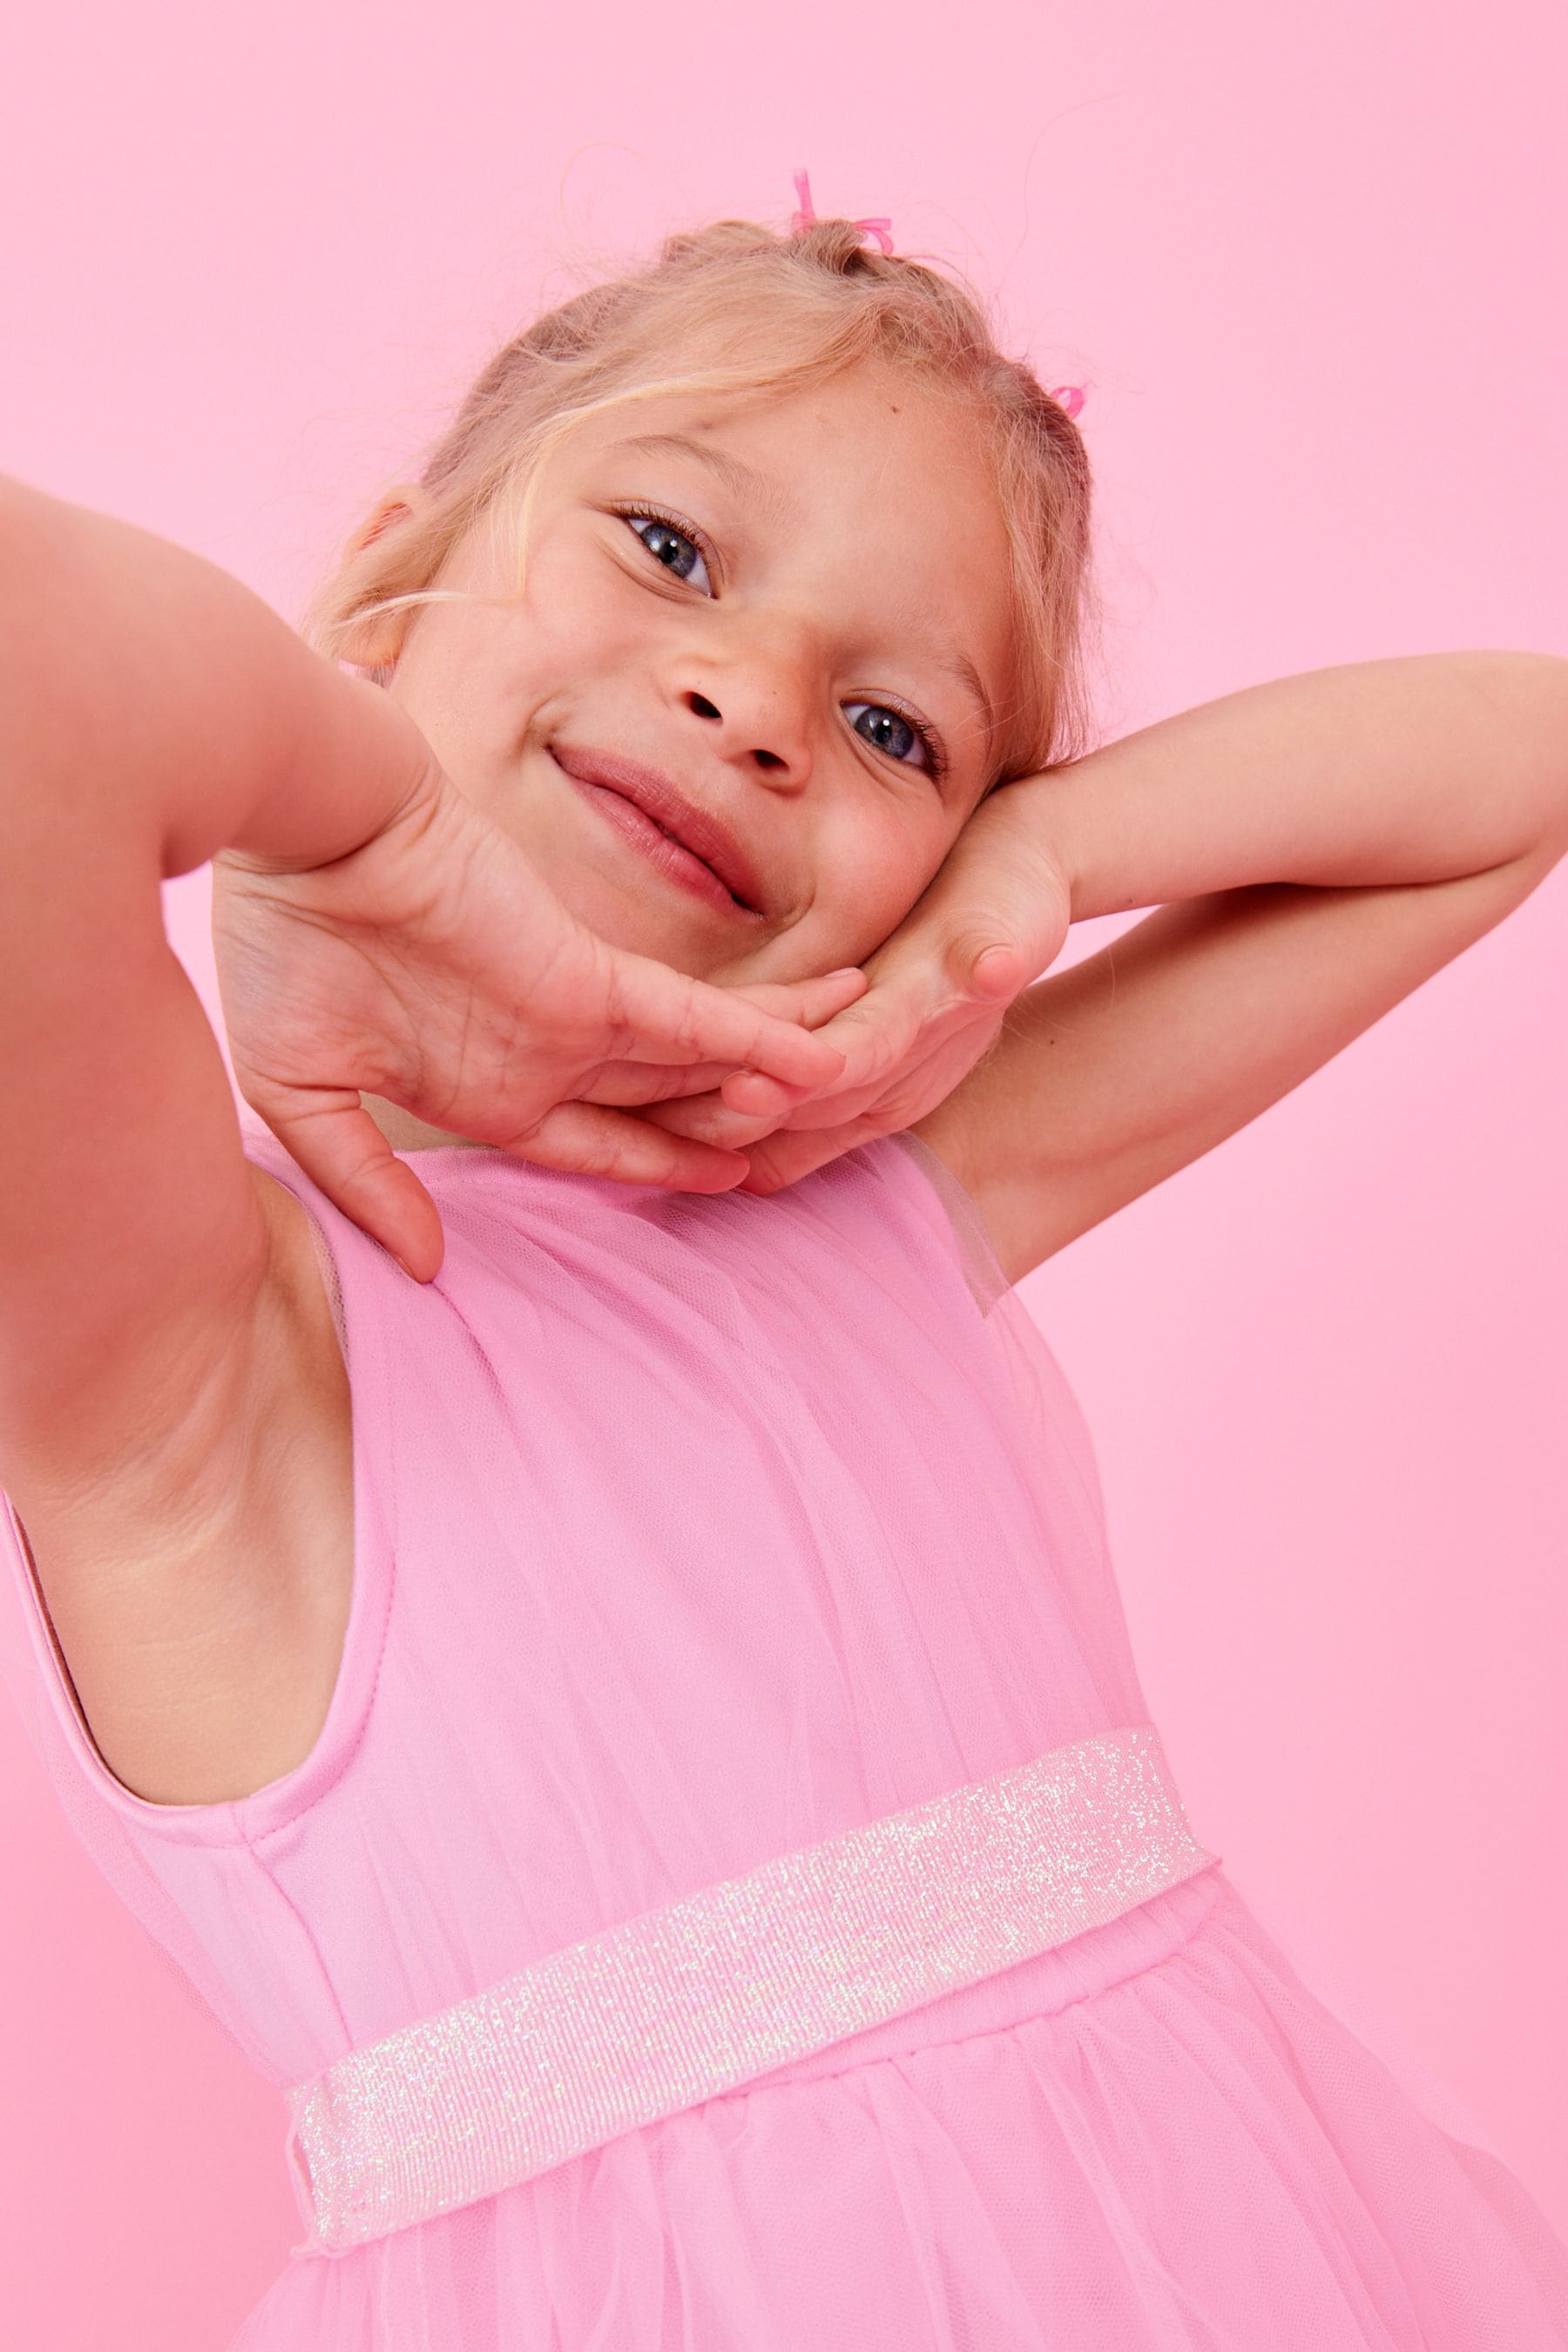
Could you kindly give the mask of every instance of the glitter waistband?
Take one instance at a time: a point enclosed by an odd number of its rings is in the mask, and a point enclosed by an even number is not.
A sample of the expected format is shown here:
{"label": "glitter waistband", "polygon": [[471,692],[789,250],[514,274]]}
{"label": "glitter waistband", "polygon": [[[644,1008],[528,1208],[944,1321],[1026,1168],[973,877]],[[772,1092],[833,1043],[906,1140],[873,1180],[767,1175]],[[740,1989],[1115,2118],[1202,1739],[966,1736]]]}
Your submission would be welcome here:
{"label": "glitter waistband", "polygon": [[289,2094],[290,2171],[310,2235],[296,2254],[334,2253],[489,2197],[634,2128],[649,2124],[1107,1923],[1217,1861],[1193,1839],[1154,1726],[1142,1723],[1091,1737],[711,1885],[546,1958],[486,1990],[352,2053]]}

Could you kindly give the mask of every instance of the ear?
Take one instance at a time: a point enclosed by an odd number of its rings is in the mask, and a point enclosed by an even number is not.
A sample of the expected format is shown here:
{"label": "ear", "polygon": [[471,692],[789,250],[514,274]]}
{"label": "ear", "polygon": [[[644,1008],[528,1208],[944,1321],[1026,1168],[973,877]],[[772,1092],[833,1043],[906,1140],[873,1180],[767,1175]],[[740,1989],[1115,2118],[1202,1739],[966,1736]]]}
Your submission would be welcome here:
{"label": "ear", "polygon": [[358,554],[380,540],[386,531],[398,526],[404,520],[422,513],[429,504],[429,493],[418,483],[395,484],[380,497],[370,513],[351,536],[348,544],[348,553]]}
{"label": "ear", "polygon": [[[373,614],[343,632],[338,646],[339,657],[366,668],[385,667],[395,664],[401,648],[408,617],[407,608],[391,613]],[[417,483],[395,485],[380,497],[370,513],[351,535],[344,553],[349,562],[422,514],[429,501],[427,492]]]}

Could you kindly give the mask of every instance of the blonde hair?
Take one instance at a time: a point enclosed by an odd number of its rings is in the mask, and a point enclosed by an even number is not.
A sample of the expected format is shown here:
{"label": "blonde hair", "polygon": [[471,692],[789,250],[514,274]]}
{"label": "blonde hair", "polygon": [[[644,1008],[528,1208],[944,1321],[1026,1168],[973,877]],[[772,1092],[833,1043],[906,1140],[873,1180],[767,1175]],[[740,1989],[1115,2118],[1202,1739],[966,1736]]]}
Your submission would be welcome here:
{"label": "blonde hair", "polygon": [[[684,394],[790,392],[874,358],[911,372],[972,407],[991,463],[1010,545],[1016,639],[1015,700],[1000,716],[994,782],[1074,756],[1087,745],[1089,723],[1083,667],[1089,592],[1090,478],[1086,449],[1071,417],[1023,362],[1004,355],[979,303],[961,284],[918,261],[867,249],[853,221],[827,217],[784,236],[751,221],[725,220],[666,238],[652,267],[595,285],[542,316],[494,356],[470,388],[453,423],[430,448],[418,478],[426,496],[353,543],[310,607],[305,632],[323,653],[353,660],[353,639],[372,618],[442,597],[434,584],[457,543],[478,523],[516,530],[520,564],[534,488],[549,451],[580,422],[617,405]],[[393,665],[372,660],[367,673],[385,682]]]}

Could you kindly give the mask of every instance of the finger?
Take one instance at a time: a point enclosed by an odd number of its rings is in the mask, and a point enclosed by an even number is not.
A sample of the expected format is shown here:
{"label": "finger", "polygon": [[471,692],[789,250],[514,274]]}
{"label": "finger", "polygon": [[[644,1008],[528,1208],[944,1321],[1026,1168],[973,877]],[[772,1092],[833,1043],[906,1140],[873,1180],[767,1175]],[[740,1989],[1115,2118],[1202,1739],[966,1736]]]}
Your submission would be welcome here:
{"label": "finger", "polygon": [[822,1035],[749,1004],[741,993],[694,980],[650,959],[624,954],[616,957],[613,992],[614,1013],[624,1033],[619,1057],[672,1064],[722,1063],[730,1069],[753,1068],[812,1090],[832,1081],[843,1067],[840,1052],[822,1042]]}
{"label": "finger", "polygon": [[748,1171],[748,1163],[740,1153],[714,1149],[700,1140],[679,1136],[628,1111],[573,1101],[553,1108],[528,1135],[504,1147],[512,1155],[557,1170],[598,1176],[626,1184],[657,1186],[713,1193],[733,1189]]}
{"label": "finger", "polygon": [[1037,924],[1028,927],[1027,936],[1001,939],[995,916],[988,915],[969,924],[948,929],[941,945],[940,966],[949,991],[963,1002],[1008,1003],[1045,970],[1059,945]]}
{"label": "finger", "polygon": [[409,1164],[395,1154],[361,1103],[357,1090],[279,1088],[263,1084],[246,1096],[305,1174],[354,1224],[386,1249],[416,1281],[426,1284],[438,1272],[444,1258],[444,1232],[434,1201]]}
{"label": "finger", "polygon": [[798,984],[804,999],[801,1018],[809,1028],[815,1029],[865,994],[870,984],[868,975],[858,966],[840,969]]}
{"label": "finger", "polygon": [[778,1018],[795,1020],[807,1028],[816,1029],[866,992],[870,980],[860,967],[849,967],[799,982],[767,982],[738,983],[732,992]]}
{"label": "finger", "polygon": [[816,1089],[790,1086],[752,1072],[738,1073],[726,1064],[686,1066],[623,1061],[605,1065],[582,1084],[576,1099],[626,1108],[639,1108],[689,1096],[718,1096],[721,1085],[747,1078],[767,1093],[757,1097],[777,1107],[762,1116],[771,1117],[815,1096]]}
{"label": "finger", "polygon": [[[743,1117],[772,1120],[821,1089],[795,1087],[754,1070],[743,1070],[713,1084],[722,1084],[725,1100]],[[868,976],[858,967],[805,985],[823,993],[811,997],[803,1015],[808,1026],[818,1026],[862,998],[870,984]],[[847,980],[859,983],[847,992],[837,984]]]}
{"label": "finger", "polygon": [[738,1189],[751,1194],[771,1194],[830,1163],[834,1159],[887,1132],[873,1118],[858,1118],[836,1129],[802,1133],[781,1129],[748,1150],[749,1173]]}
{"label": "finger", "polygon": [[[925,1074],[950,1054],[952,1033],[951,1023],[930,1041],[919,1039],[891,1071],[868,1086],[837,1089],[801,1101],[774,1122],[778,1129],[797,1132],[834,1128],[875,1113],[889,1112],[882,1120],[883,1129],[906,1122],[889,1116],[895,1101],[906,1105],[922,1091]],[[951,1081],[931,1100],[951,1090]],[[984,1024],[987,1034],[995,1023],[992,1020]],[[713,1139],[728,1140],[721,1131]]]}
{"label": "finger", "polygon": [[721,1092],[700,1099],[711,1108],[698,1129],[705,1139],[722,1147],[748,1150],[764,1134],[834,1129],[869,1114],[878,1113],[880,1131],[889,1131],[931,1107],[957,1082],[955,1077],[931,1090],[926,1084],[926,1075],[951,1055],[951,1032],[936,1045],[917,1048],[889,1076],[868,1085],[847,1088],[839,1086],[766,1116],[743,1114],[730,1108],[733,1087],[727,1082]]}
{"label": "finger", "polygon": [[[889,1084],[884,1080],[844,1092],[820,1095],[801,1102],[769,1124],[775,1132],[804,1133],[835,1128],[869,1113],[889,1096]],[[906,1089],[912,1065],[900,1066],[896,1079],[901,1094]],[[725,1131],[716,1129],[714,1140],[721,1139]]]}
{"label": "finger", "polygon": [[[875,982],[869,992],[815,1033],[817,1040],[837,1049],[843,1058],[837,1076],[825,1084],[808,1088],[811,1094],[829,1100],[882,1082],[910,1054],[931,1009],[930,991],[923,975],[895,975]],[[753,1109],[749,1095],[735,1094],[735,1108]]]}
{"label": "finger", "polygon": [[751,1070],[728,1074],[718,1083],[723,1102],[742,1119],[773,1120],[810,1097],[805,1089],[787,1086],[777,1079]]}
{"label": "finger", "polygon": [[[716,1096],[721,1084],[734,1072],[724,1063],[685,1066],[626,1061],[605,1065],[582,1084],[577,1098],[592,1103],[637,1108],[689,1096]],[[790,1100],[797,1099],[805,1090],[790,1089]]]}
{"label": "finger", "polygon": [[1051,852],[1037,842],[1026,843],[1015,835],[1006,857],[998,857],[994,843],[983,864],[970,869],[964,903],[941,919],[941,961],[952,983],[964,994],[984,1001],[1008,1001],[1052,964],[1067,937],[1070,922],[1070,890]]}
{"label": "finger", "polygon": [[697,1139],[728,1151],[742,1150],[773,1130],[777,1123],[772,1117],[745,1118],[731,1110],[717,1091],[650,1106],[641,1115],[668,1131]]}
{"label": "finger", "polygon": [[973,950],[962,945],[954,950],[954,961],[966,971],[966,984],[971,993],[987,1000],[1007,1002],[1026,985],[1031,976],[1028,958],[1019,947],[993,941]]}

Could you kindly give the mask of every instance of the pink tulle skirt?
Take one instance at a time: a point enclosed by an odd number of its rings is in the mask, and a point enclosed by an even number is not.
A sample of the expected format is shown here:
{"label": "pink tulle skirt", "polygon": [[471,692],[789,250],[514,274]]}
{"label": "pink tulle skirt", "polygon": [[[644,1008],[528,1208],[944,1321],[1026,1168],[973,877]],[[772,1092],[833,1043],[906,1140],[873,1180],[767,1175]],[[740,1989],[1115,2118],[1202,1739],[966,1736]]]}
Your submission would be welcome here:
{"label": "pink tulle skirt", "polygon": [[1314,1996],[1217,1866],[1101,1929],[649,2127],[630,2133],[484,2202],[340,2255],[296,2260],[240,2335],[238,2352],[1556,2352],[1568,2344],[1568,2252],[1509,2170],[1435,2125],[1384,2064]]}

